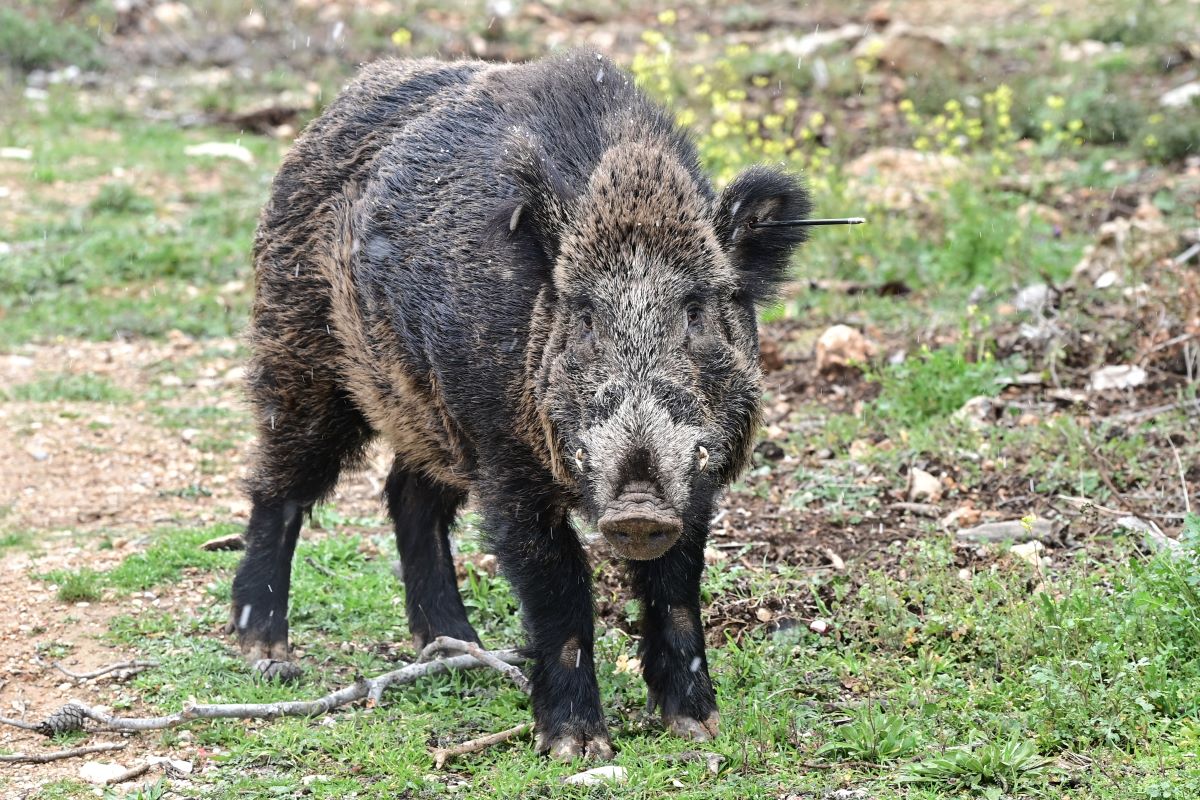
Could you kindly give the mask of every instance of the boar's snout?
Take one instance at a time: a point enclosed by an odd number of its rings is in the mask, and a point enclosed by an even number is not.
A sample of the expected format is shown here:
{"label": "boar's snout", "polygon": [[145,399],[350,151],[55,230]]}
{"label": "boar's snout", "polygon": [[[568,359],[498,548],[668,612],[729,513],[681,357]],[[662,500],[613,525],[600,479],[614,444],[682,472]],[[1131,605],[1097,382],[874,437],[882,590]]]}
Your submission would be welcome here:
{"label": "boar's snout", "polygon": [[609,543],[620,556],[635,560],[649,560],[661,556],[678,540],[683,528],[682,521],[678,513],[662,496],[661,492],[654,484],[644,481],[631,481],[607,505],[598,522],[599,529]]}

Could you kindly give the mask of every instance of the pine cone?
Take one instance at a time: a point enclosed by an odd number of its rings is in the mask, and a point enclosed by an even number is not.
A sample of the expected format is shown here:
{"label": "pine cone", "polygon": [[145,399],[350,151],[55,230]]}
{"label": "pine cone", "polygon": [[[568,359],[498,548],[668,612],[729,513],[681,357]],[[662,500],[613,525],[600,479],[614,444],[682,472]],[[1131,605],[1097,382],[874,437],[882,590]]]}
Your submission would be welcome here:
{"label": "pine cone", "polygon": [[48,737],[64,733],[83,730],[85,723],[88,718],[83,707],[75,703],[69,703],[58,710],[54,712],[35,728],[36,732]]}

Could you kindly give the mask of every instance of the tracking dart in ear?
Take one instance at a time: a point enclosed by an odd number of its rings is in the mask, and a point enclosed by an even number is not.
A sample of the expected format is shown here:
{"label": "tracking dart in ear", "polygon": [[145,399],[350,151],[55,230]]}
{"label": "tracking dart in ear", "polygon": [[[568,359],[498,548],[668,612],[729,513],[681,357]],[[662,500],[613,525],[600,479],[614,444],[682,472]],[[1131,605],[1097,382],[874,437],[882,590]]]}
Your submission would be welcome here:
{"label": "tracking dart in ear", "polygon": [[866,223],[866,219],[862,217],[850,217],[848,218],[828,218],[781,220],[752,220],[746,224],[750,229],[777,227],[798,227],[840,225],[854,225]]}

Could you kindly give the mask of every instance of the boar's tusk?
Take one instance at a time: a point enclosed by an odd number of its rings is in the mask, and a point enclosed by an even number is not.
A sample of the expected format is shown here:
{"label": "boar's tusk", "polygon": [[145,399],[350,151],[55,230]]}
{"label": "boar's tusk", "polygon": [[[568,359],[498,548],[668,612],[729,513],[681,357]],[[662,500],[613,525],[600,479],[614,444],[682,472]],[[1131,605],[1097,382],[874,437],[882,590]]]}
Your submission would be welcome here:
{"label": "boar's tusk", "polygon": [[510,217],[509,224],[509,229],[510,233],[515,232],[519,224],[523,209],[523,205],[518,205],[513,211]]}
{"label": "boar's tusk", "polygon": [[584,466],[584,452],[582,448],[576,450],[574,458],[577,465],[580,470],[583,470]]}
{"label": "boar's tusk", "polygon": [[697,454],[699,465],[699,470],[704,471],[709,460],[709,454],[706,448],[700,445],[698,448]]}

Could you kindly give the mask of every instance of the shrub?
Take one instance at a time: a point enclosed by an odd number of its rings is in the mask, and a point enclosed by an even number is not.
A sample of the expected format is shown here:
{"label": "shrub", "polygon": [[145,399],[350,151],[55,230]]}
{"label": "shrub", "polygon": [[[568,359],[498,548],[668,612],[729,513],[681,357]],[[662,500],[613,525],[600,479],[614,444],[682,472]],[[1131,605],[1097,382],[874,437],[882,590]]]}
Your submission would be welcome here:
{"label": "shrub", "polygon": [[96,50],[96,40],[85,30],[73,24],[53,19],[42,10],[30,16],[10,8],[0,8],[0,64],[25,72],[69,64],[87,68],[98,67],[100,62]]}

